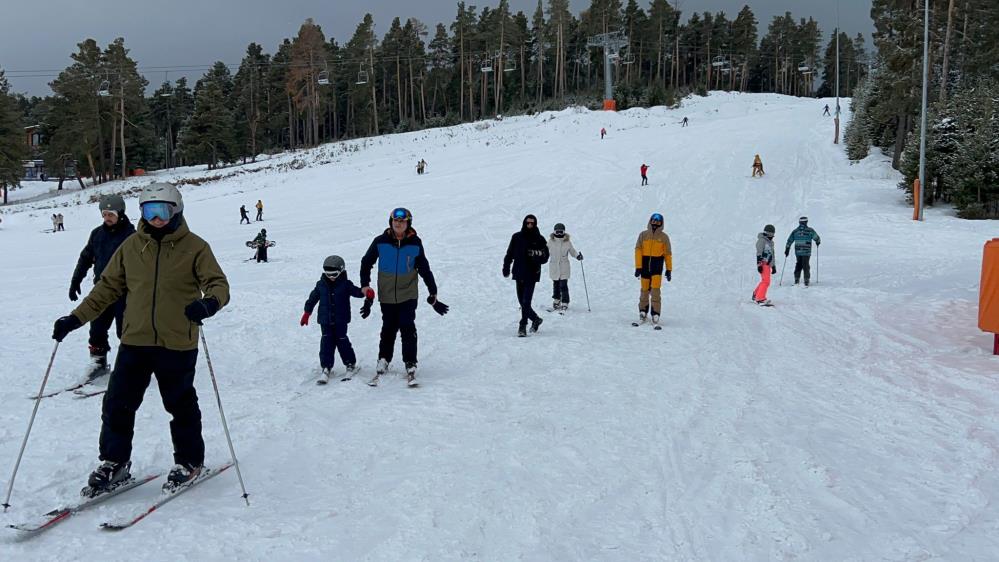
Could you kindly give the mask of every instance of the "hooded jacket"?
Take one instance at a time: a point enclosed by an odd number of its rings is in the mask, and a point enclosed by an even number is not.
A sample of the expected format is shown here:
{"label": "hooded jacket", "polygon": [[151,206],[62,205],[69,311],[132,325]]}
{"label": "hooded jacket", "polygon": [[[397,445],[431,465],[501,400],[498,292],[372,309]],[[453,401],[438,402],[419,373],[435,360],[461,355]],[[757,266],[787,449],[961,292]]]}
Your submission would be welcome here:
{"label": "hooded jacket", "polygon": [[323,325],[346,325],[351,321],[350,306],[350,297],[363,298],[364,296],[360,288],[356,286],[349,280],[345,272],[332,281],[323,274],[311,292],[305,304],[304,311],[311,314],[318,302],[317,323]]}
{"label": "hooded jacket", "polygon": [[775,263],[774,254],[774,249],[773,240],[762,231],[758,236],[756,244],[756,262],[758,266],[765,262],[771,265]]}
{"label": "hooded jacket", "polygon": [[577,257],[578,253],[572,244],[570,236],[567,232],[561,238],[552,233],[548,239],[548,246],[550,258],[548,263],[550,277],[553,281],[558,280],[565,280],[569,279],[571,271],[569,256]]}
{"label": "hooded jacket", "polygon": [[371,269],[378,261],[377,290],[379,302],[389,304],[397,304],[417,299],[419,295],[417,277],[422,278],[430,294],[436,295],[437,287],[421,240],[413,228],[409,225],[401,240],[396,239],[391,227],[387,229],[373,240],[361,260],[360,275],[361,287],[368,287],[371,283]]}
{"label": "hooded jacket", "polygon": [[84,248],[81,252],[71,280],[71,285],[80,285],[90,267],[93,266],[95,284],[114,253],[123,242],[130,236],[135,233],[135,228],[126,215],[122,212],[117,223],[110,227],[103,224],[93,229]]}
{"label": "hooded jacket", "polygon": [[641,270],[642,277],[649,278],[662,274],[664,266],[666,270],[672,271],[673,267],[670,239],[662,227],[653,230],[650,219],[646,229],[638,237],[635,248],[635,268]]}
{"label": "hooded jacket", "polygon": [[199,298],[215,298],[221,308],[229,302],[229,284],[208,243],[190,231],[182,215],[176,215],[176,229],[161,236],[153,237],[155,229],[144,220],[140,220],[137,232],[125,240],[112,256],[97,283],[72,314],[83,324],[95,319],[109,306],[125,295],[126,301],[121,342],[128,345],[161,347],[181,351],[198,349],[198,325],[189,320],[183,312],[186,306]]}
{"label": "hooded jacket", "polygon": [[[549,261],[549,248],[546,240],[537,227],[537,220],[535,216],[529,214],[523,220],[521,230],[513,234],[509,243],[504,259],[503,272],[511,272],[513,279],[519,281],[536,282],[540,281],[540,275],[541,265]],[[531,229],[526,228],[526,223],[529,218],[535,221],[535,227]]]}

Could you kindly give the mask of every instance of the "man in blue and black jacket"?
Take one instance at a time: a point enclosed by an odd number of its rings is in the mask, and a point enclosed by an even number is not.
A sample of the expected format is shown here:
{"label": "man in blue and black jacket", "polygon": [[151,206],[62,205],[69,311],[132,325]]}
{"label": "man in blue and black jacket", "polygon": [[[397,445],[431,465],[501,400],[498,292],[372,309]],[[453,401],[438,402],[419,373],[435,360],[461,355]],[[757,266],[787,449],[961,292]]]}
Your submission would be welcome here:
{"label": "man in blue and black jacket", "polygon": [[439,314],[444,315],[449,308],[437,300],[437,287],[421,240],[412,226],[412,214],[406,208],[397,208],[389,215],[389,228],[373,240],[361,261],[360,276],[362,291],[367,292],[371,284],[371,270],[378,261],[377,290],[382,316],[382,325],[376,374],[380,375],[386,372],[393,356],[396,334],[401,333],[403,361],[406,367],[408,382],[413,385],[417,363],[417,333],[415,322],[418,294],[417,276],[423,279],[429,293],[428,302]]}
{"label": "man in blue and black jacket", "polygon": [[[76,301],[82,292],[81,284],[92,265],[94,274],[94,283],[96,284],[111,257],[125,239],[135,233],[135,228],[125,213],[125,203],[121,195],[101,195],[99,202],[103,223],[92,231],[84,248],[81,252],[71,280],[69,295],[70,301]],[[92,364],[87,378],[94,378],[105,374],[108,370],[107,357],[110,347],[108,332],[112,323],[115,323],[117,337],[121,339],[125,297],[105,309],[101,315],[90,323],[89,347]]]}
{"label": "man in blue and black jacket", "polygon": [[810,258],[812,250],[812,242],[814,241],[816,246],[820,245],[820,238],[816,231],[808,226],[808,219],[805,215],[799,218],[799,226],[791,232],[787,240],[785,250],[785,257],[789,255],[790,249],[793,243],[795,249],[796,261],[794,272],[794,282],[796,286],[799,283],[801,275],[804,272],[804,283],[807,288],[810,282]]}

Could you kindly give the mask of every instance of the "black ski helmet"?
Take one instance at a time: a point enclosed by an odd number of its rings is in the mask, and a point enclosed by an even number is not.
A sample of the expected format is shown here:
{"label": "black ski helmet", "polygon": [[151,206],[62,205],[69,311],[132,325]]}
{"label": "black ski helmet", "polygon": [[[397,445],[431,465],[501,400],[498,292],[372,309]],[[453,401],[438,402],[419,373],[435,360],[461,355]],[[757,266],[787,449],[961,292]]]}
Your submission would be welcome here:
{"label": "black ski helmet", "polygon": [[106,194],[99,197],[99,207],[100,211],[114,211],[120,216],[125,212],[125,202],[121,195],[115,194]]}
{"label": "black ski helmet", "polygon": [[331,255],[324,259],[323,269],[325,275],[335,278],[342,274],[345,270],[345,262],[342,257],[335,255]]}
{"label": "black ski helmet", "polygon": [[563,223],[556,223],[553,229],[556,232],[562,231],[563,232],[567,229]]}
{"label": "black ski helmet", "polygon": [[808,221],[808,217],[806,216],[801,216],[799,219],[799,224],[808,226],[807,225]]}
{"label": "black ski helmet", "polygon": [[764,227],[763,231],[765,234],[769,234],[772,237],[775,233],[775,228],[772,224],[768,224]]}
{"label": "black ski helmet", "polygon": [[262,228],[260,232],[262,234],[266,235],[267,232],[265,228]]}

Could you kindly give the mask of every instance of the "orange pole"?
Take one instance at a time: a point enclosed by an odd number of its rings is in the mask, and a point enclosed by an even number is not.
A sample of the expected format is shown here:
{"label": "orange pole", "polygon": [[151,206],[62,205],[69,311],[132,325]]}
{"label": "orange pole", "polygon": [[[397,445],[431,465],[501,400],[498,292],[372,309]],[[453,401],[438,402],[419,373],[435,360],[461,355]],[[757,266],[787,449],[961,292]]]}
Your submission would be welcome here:
{"label": "orange pole", "polygon": [[913,220],[919,220],[919,210],[921,203],[921,186],[918,178],[913,181],[913,197],[914,203],[913,216]]}

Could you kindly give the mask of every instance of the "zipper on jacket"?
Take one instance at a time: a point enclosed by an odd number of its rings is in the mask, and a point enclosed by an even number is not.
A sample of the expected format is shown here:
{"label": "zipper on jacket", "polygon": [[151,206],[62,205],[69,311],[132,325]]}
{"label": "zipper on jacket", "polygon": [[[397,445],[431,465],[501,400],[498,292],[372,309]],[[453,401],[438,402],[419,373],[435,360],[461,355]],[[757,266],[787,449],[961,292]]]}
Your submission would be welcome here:
{"label": "zipper on jacket", "polygon": [[154,337],[153,345],[157,345],[158,341],[158,331],[156,327],[155,318],[156,303],[158,283],[158,274],[160,259],[160,255],[162,247],[162,242],[158,241],[157,253],[154,276],[154,284],[151,311],[151,318]]}

